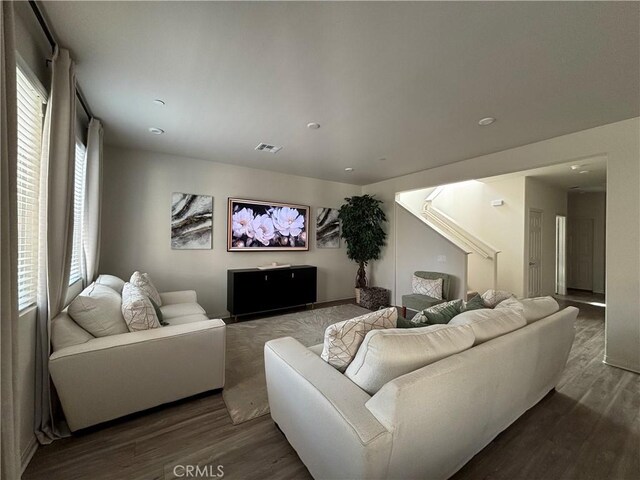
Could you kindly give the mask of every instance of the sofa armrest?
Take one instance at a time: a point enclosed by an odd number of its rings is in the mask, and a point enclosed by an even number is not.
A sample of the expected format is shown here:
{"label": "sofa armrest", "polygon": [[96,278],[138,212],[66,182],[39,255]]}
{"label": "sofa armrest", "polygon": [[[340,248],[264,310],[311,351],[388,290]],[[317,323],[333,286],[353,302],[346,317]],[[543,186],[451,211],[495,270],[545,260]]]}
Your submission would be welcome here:
{"label": "sofa armrest", "polygon": [[69,425],[72,431],[223,386],[226,330],[224,322],[215,319],[97,338],[53,352],[49,360],[49,369]]}
{"label": "sofa armrest", "polygon": [[197,303],[197,293],[193,290],[186,290],[184,291],[176,291],[170,292],[160,293],[160,297],[163,305],[167,305],[183,303]]}
{"label": "sofa armrest", "polygon": [[371,397],[341,373],[292,337],[285,337],[265,343],[265,368],[271,416],[280,427],[315,478],[359,478],[364,471],[366,478],[377,478],[385,476],[391,449],[391,434],[364,405]]}

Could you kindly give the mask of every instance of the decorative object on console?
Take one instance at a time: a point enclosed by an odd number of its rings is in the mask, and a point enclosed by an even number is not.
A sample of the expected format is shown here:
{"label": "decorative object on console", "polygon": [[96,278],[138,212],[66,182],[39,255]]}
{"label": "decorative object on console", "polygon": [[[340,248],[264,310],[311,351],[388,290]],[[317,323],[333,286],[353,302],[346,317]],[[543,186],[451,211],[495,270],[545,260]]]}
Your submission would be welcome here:
{"label": "decorative object on console", "polygon": [[347,243],[347,257],[356,262],[359,266],[356,278],[356,301],[359,302],[359,288],[367,287],[366,267],[369,261],[378,259],[386,240],[386,233],[383,228],[383,223],[387,221],[386,217],[380,206],[383,202],[370,195],[364,195],[345,198],[346,203],[340,208],[339,217],[342,223],[342,237]]}
{"label": "decorative object on console", "polygon": [[290,251],[309,250],[308,238],[309,206],[295,205],[281,203],[229,198],[228,203],[228,220],[227,251],[249,251],[282,250]]}
{"label": "decorative object on console", "polygon": [[260,270],[271,270],[273,269],[288,268],[292,266],[289,264],[279,264],[276,262],[274,262],[268,265],[258,266],[257,268]]}
{"label": "decorative object on console", "polygon": [[232,316],[243,315],[316,303],[317,299],[317,270],[316,266],[299,265],[289,267],[263,271],[256,268],[228,270],[227,291],[227,309]]}
{"label": "decorative object on console", "polygon": [[179,193],[173,193],[171,204],[171,245],[172,249],[212,249],[213,212],[213,196]]}
{"label": "decorative object on console", "polygon": [[316,224],[316,244],[317,248],[340,248],[340,232],[339,209],[321,207],[317,209]]}

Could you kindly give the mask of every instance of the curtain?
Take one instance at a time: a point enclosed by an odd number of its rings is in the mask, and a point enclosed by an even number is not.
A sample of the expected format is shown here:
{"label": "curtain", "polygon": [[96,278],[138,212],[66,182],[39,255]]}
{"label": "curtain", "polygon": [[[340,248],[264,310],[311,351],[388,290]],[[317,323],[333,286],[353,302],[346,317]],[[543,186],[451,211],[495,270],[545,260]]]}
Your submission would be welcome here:
{"label": "curtain", "polygon": [[97,277],[100,249],[101,193],[102,166],[103,152],[103,131],[101,123],[98,119],[92,118],[89,123],[87,139],[85,176],[86,174],[85,189],[85,199],[83,217],[83,234],[82,238],[83,248],[83,281],[85,286],[89,285]]}
{"label": "curtain", "polygon": [[19,426],[19,410],[16,368],[18,351],[17,264],[18,251],[17,214],[17,114],[16,69],[12,2],[3,2],[0,6],[0,201],[0,341],[0,478],[10,480],[17,479],[21,477]]}
{"label": "curtain", "polygon": [[70,435],[63,419],[54,389],[51,383],[48,366],[50,351],[50,322],[63,309],[69,282],[73,234],[73,203],[74,185],[76,104],[75,95],[76,87],[74,65],[67,50],[56,48],[52,61],[52,81],[43,130],[41,173],[39,259],[38,316],[36,327],[36,399],[35,424],[37,439],[44,445],[60,437]]}

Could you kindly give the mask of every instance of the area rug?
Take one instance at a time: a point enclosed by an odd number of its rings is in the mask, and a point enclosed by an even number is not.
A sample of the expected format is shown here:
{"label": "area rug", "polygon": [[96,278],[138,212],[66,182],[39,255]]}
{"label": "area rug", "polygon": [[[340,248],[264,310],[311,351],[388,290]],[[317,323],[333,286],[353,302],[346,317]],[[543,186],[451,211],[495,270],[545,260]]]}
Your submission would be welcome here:
{"label": "area rug", "polygon": [[226,352],[226,373],[223,397],[233,423],[238,424],[269,413],[269,408],[265,376],[263,351],[265,342],[273,339],[290,336],[296,339],[306,346],[311,346],[322,342],[326,327],[334,323],[361,315],[370,311],[353,304],[348,304],[331,307],[305,311],[267,318],[236,323],[227,325]]}

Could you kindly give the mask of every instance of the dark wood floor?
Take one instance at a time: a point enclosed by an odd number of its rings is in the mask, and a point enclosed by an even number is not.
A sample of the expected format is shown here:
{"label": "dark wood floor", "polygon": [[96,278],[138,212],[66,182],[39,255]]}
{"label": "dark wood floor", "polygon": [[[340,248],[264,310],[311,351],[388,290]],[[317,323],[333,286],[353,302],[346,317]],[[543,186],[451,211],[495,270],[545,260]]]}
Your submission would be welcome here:
{"label": "dark wood floor", "polygon": [[[576,326],[577,335],[566,370],[556,392],[549,395],[506,430],[456,474],[455,479],[635,479],[640,478],[640,375],[602,364],[604,341],[604,309],[581,305],[581,313]],[[175,479],[174,466],[190,464],[204,466],[222,467],[226,479],[305,479],[311,476],[267,415],[237,426],[232,425],[220,393],[214,393],[145,412],[40,448],[23,476],[24,480],[87,479]],[[175,473],[181,475],[180,467]]]}

